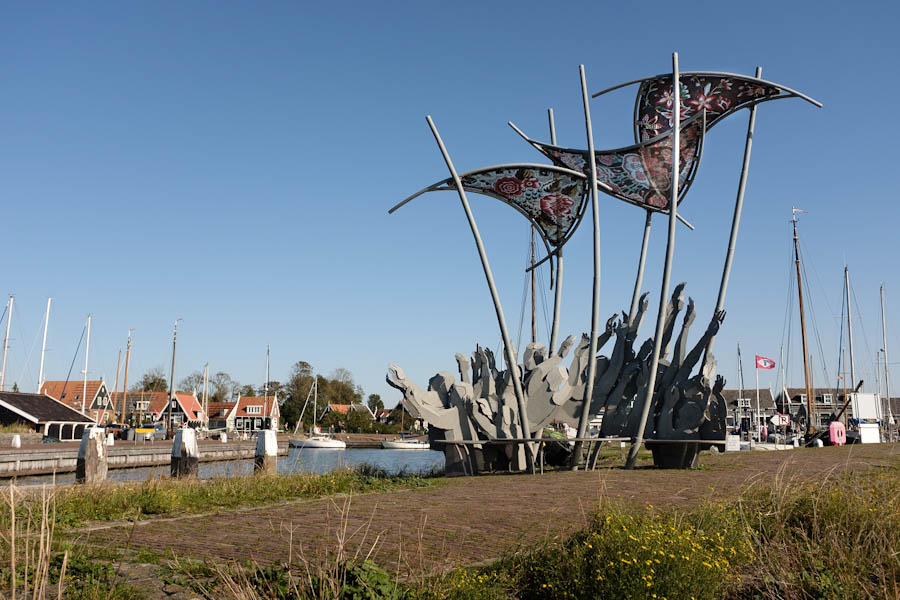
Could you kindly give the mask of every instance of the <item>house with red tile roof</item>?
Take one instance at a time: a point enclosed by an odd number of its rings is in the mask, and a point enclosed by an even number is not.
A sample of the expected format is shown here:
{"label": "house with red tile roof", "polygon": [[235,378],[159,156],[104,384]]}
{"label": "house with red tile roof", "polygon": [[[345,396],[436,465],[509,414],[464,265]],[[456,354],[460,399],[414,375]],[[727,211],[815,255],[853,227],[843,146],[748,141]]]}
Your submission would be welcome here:
{"label": "house with red tile roof", "polygon": [[150,406],[165,406],[168,393],[164,391],[131,391],[127,392],[112,392],[112,398],[118,420],[121,419],[123,396],[125,404],[125,422],[131,424],[146,424],[154,421],[154,416]]}
{"label": "house with red tile roof", "polygon": [[246,396],[240,397],[232,413],[234,431],[240,433],[250,433],[270,428],[278,430],[280,423],[280,411],[277,393],[270,397]]}
{"label": "house with red tile roof", "polygon": [[212,431],[215,430],[223,430],[227,432],[234,432],[236,402],[208,402],[208,429]]}
{"label": "house with red tile roof", "polygon": [[97,423],[103,420],[112,420],[112,399],[105,381],[102,379],[85,382],[73,380],[65,381],[46,381],[42,384],[40,393],[48,396],[86,415]]}
{"label": "house with red tile roof", "polygon": [[[175,428],[185,425],[198,426],[207,420],[199,401],[193,393],[181,392],[176,392],[171,401],[171,426]],[[168,400],[165,394],[164,396],[151,399],[149,409],[155,421],[165,423],[169,412]]]}
{"label": "house with red tile roof", "polygon": [[328,404],[321,416],[323,417],[331,412],[336,412],[346,416],[352,411],[363,415],[374,421],[375,416],[369,408],[364,404]]}

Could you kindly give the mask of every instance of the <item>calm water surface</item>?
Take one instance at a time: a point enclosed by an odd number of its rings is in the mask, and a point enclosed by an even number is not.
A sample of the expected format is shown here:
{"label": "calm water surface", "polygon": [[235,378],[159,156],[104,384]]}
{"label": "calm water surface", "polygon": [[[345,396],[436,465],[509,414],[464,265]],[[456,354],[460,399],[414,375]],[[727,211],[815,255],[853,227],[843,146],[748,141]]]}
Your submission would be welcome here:
{"label": "calm water surface", "polygon": [[[344,449],[326,449],[290,448],[289,455],[278,457],[278,472],[284,474],[300,472],[315,473],[324,473],[340,468],[367,464],[383,469],[392,474],[402,473],[425,474],[445,466],[443,453],[431,450]],[[253,459],[199,463],[199,477],[204,479],[253,474]],[[107,479],[113,481],[142,481],[153,477],[169,475],[169,465],[128,469],[109,469]],[[52,476],[19,477],[16,485],[40,485],[52,482]],[[75,483],[75,472],[56,476],[57,483]]]}

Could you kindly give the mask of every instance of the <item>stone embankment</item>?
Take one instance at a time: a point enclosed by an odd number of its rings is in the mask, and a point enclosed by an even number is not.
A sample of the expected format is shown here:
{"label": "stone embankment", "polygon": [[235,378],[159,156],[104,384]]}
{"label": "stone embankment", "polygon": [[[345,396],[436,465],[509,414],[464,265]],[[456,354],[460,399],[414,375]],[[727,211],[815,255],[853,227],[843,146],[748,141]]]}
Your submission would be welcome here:
{"label": "stone embankment", "polygon": [[[4,478],[72,472],[76,470],[80,442],[71,443],[37,444],[23,444],[22,448],[0,447],[0,478]],[[109,469],[170,465],[172,453],[172,441],[150,442],[130,442],[116,440],[115,445],[108,447],[108,465]],[[212,440],[204,440],[199,443],[200,462],[254,459],[256,440],[223,442]],[[283,456],[288,454],[288,439],[283,437],[278,444],[278,454]]]}

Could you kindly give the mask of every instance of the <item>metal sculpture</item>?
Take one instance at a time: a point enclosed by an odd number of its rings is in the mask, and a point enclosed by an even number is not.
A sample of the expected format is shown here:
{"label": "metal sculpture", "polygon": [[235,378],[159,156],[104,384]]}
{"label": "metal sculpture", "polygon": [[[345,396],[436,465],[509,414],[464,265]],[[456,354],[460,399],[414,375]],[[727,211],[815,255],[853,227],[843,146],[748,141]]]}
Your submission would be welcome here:
{"label": "metal sculpture", "polygon": [[[600,432],[602,438],[635,438],[641,431],[641,400],[652,390],[649,418],[642,430],[659,466],[695,466],[698,452],[717,440],[724,440],[725,401],[721,394],[725,379],[715,376],[715,360],[708,360],[699,373],[692,375],[710,339],[717,334],[725,313],[717,313],[693,347],[688,352],[688,335],[697,313],[692,298],[685,303],[684,283],[680,283],[666,305],[655,378],[651,378],[654,338],[647,339],[636,351],[635,341],[649,302],[645,293],[633,320],[625,313],[611,316],[594,345],[600,350],[614,339],[612,350],[590,362],[590,338],[584,334],[576,346],[574,335],[567,337],[556,353],[549,353],[543,343],[528,344],[519,369],[528,418],[524,431],[512,385],[513,369],[498,370],[492,351],[479,345],[470,357],[456,353],[459,380],[447,370],[435,374],[424,391],[406,377],[401,368],[390,364],[386,382],[403,393],[403,405],[415,416],[428,421],[430,441],[438,448],[443,441],[448,474],[464,474],[486,469],[524,469],[527,461],[522,446],[514,442],[533,437],[554,421],[576,428],[584,411],[589,367],[592,362],[597,376],[588,406],[590,414],[605,413]],[[667,358],[679,314],[684,310],[684,317],[673,347],[671,360]],[[496,447],[462,442],[484,442],[506,440],[511,444]],[[572,351],[568,367],[562,364]]]}
{"label": "metal sculpture", "polygon": [[[552,110],[549,114],[551,143],[536,142],[509,123],[526,141],[552,161],[553,165],[519,163],[487,167],[458,175],[431,118],[427,119],[451,175],[400,202],[390,213],[428,191],[457,190],[473,234],[498,319],[507,369],[498,371],[491,351],[477,347],[471,358],[456,355],[461,381],[445,371],[435,375],[425,392],[409,381],[399,368],[391,364],[386,381],[403,392],[405,406],[431,424],[430,436],[446,441],[447,471],[474,472],[486,466],[534,470],[534,437],[554,419],[579,427],[572,462],[577,465],[589,415],[605,411],[601,437],[629,436],[633,441],[627,464],[631,468],[645,437],[659,466],[695,466],[698,450],[724,437],[725,402],[721,395],[724,379],[716,375],[712,344],[724,317],[723,307],[743,202],[757,104],[795,96],[821,107],[820,103],[792,89],[755,77],[711,72],[679,73],[677,52],[672,54],[673,73],[628,82],[599,93],[593,97],[639,82],[634,121],[636,144],[615,150],[595,151],[584,66],[580,70],[588,149],[580,150],[557,146]],[[689,299],[671,361],[667,359],[677,316],[685,307],[682,283],[668,296],[677,220],[694,229],[677,212],[693,181],[703,152],[706,131],[726,116],[749,107],[750,121],[729,244],[716,306],[707,329],[689,353],[686,338],[696,315],[693,301]],[[557,285],[549,350],[541,344],[528,345],[520,363],[517,350],[512,346],[484,247],[465,193],[479,193],[503,201],[525,216],[539,233],[548,254],[530,269],[550,260],[552,285]],[[620,319],[610,318],[602,335],[599,330],[600,254],[598,191],[646,209],[645,227],[630,307]],[[560,309],[563,246],[570,240],[586,212],[590,192],[593,228],[594,278],[590,333],[581,337],[568,368],[560,364],[575,344],[570,335],[555,353]],[[647,294],[641,295],[652,214],[667,213],[669,226],[655,333],[635,351],[634,343],[647,308]],[[615,344],[608,357],[597,353],[615,335]],[[507,439],[508,445],[483,444]],[[555,279],[552,273],[554,256],[558,267]]]}

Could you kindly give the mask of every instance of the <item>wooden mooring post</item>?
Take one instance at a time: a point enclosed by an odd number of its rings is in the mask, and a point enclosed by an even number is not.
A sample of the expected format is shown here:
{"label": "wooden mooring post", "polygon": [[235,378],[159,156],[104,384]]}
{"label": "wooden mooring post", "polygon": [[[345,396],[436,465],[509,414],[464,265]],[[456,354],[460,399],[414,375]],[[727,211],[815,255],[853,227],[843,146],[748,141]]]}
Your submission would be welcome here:
{"label": "wooden mooring post", "polygon": [[196,430],[189,428],[181,428],[176,432],[174,437],[171,458],[171,465],[170,472],[172,477],[180,478],[187,477],[194,477],[198,474],[199,452],[197,441]]}

